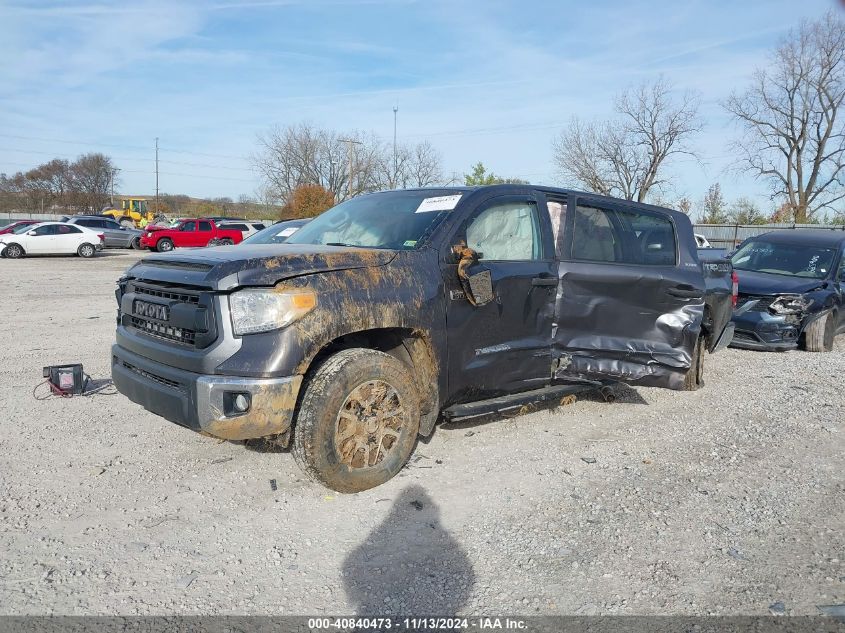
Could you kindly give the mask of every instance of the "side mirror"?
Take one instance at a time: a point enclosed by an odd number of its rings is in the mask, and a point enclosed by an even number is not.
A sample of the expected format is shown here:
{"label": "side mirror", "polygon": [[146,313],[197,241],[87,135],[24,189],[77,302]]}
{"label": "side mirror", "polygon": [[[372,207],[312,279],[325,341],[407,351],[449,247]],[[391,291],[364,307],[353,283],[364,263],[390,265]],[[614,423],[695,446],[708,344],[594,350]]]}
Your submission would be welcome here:
{"label": "side mirror", "polygon": [[32,236],[36,236],[37,234],[35,230],[32,230],[27,232],[27,235]]}

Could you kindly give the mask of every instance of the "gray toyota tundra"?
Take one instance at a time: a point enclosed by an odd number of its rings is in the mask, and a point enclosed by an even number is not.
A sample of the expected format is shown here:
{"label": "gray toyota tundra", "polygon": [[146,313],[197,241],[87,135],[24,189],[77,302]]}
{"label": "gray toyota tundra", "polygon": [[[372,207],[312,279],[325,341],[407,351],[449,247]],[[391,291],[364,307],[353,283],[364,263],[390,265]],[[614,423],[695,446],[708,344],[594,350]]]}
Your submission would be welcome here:
{"label": "gray toyota tundra", "polygon": [[409,459],[418,437],[432,434],[435,423],[519,410],[528,403],[555,402],[584,388],[606,390],[615,382],[690,391],[702,385],[704,355],[727,346],[732,336],[732,271],[730,261],[699,262],[692,225],[686,215],[671,210],[573,191],[525,185],[385,191],[353,198],[323,213],[280,244],[228,246],[147,256],[131,267],[118,282],[116,343],[112,349],[112,376],[119,391],[150,411],[190,429],[230,440],[265,438],[291,448],[295,459],[308,475],[334,490],[353,493],[381,484],[395,475]]}

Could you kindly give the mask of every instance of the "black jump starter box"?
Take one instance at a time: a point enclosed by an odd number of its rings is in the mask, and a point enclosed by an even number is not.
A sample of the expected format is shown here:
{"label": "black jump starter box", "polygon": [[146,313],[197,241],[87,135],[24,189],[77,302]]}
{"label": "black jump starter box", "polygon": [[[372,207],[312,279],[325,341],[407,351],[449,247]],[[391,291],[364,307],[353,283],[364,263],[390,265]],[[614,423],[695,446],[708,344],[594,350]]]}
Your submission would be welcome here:
{"label": "black jump starter box", "polygon": [[48,366],[43,368],[43,377],[48,379],[52,387],[64,394],[77,395],[82,395],[84,390],[84,373],[82,364],[68,364],[70,365]]}

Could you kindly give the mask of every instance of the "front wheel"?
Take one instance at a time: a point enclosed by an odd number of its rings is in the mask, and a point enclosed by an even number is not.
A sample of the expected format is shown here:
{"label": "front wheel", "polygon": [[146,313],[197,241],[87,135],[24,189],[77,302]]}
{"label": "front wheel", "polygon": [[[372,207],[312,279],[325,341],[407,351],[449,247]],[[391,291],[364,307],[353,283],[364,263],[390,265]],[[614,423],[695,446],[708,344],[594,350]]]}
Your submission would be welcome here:
{"label": "front wheel", "polygon": [[155,249],[159,252],[169,252],[173,250],[174,246],[172,241],[167,238],[162,238],[157,244]]}
{"label": "front wheel", "polygon": [[19,244],[12,243],[7,246],[3,251],[3,256],[7,258],[14,259],[23,257],[24,253],[23,249]]}
{"label": "front wheel", "polygon": [[704,372],[705,340],[704,336],[699,336],[694,346],[691,361],[690,368],[685,375],[683,389],[685,391],[694,391],[699,389],[704,386],[704,382],[703,378]]}
{"label": "front wheel", "polygon": [[80,257],[86,258],[90,258],[94,256],[96,252],[96,250],[94,246],[88,243],[84,243],[79,246],[77,252]]}
{"label": "front wheel", "polygon": [[812,322],[804,331],[804,347],[806,351],[815,352],[831,352],[834,344],[836,315],[832,312],[830,312]]}
{"label": "front wheel", "polygon": [[385,353],[369,349],[349,349],[341,351],[327,359],[308,380],[299,408],[293,440],[293,455],[298,464],[307,475],[331,489],[345,494],[369,489],[388,481],[402,469],[413,451],[419,427],[419,396],[410,372],[404,363]]}

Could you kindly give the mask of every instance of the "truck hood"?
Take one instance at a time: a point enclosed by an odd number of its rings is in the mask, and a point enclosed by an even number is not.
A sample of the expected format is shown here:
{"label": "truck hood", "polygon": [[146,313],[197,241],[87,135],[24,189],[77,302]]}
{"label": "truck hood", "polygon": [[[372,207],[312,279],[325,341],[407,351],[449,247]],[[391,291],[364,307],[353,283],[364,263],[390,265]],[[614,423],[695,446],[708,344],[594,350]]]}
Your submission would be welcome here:
{"label": "truck hood", "polygon": [[756,295],[802,294],[819,288],[825,285],[825,279],[810,279],[803,277],[793,277],[768,273],[755,272],[738,269],[736,271],[739,278],[739,292],[743,294]]}
{"label": "truck hood", "polygon": [[314,273],[381,266],[388,264],[396,255],[396,251],[377,249],[296,244],[268,244],[266,245],[222,246],[191,250],[179,250],[164,254],[157,254],[142,259],[127,271],[128,276],[171,283],[206,287],[216,290],[226,291],[242,286],[269,286],[285,279]]}

